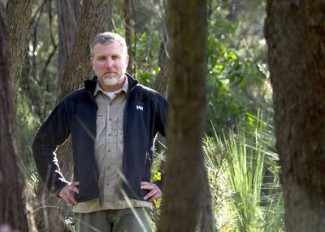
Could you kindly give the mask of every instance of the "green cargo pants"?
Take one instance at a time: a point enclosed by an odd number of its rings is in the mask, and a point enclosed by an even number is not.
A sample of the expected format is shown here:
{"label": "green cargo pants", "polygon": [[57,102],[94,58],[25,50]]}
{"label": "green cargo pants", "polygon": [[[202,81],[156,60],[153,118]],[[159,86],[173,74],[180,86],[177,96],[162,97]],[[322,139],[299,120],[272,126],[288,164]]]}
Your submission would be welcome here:
{"label": "green cargo pants", "polygon": [[151,232],[150,225],[151,221],[147,212],[145,208],[132,208],[134,209],[127,208],[129,209],[113,210],[109,210],[101,211],[90,213],[76,213],[76,232]]}

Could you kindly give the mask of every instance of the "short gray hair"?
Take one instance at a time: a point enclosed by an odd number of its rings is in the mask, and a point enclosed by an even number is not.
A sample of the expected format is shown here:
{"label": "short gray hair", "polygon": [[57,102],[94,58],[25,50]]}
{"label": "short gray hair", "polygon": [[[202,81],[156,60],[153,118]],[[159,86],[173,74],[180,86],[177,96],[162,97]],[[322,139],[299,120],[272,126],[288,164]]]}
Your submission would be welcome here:
{"label": "short gray hair", "polygon": [[104,33],[97,34],[92,41],[91,40],[89,44],[91,57],[92,56],[93,56],[95,44],[110,44],[116,41],[117,42],[121,45],[122,49],[122,52],[126,55],[128,54],[126,42],[124,38],[120,35],[116,33],[110,32],[102,32]]}

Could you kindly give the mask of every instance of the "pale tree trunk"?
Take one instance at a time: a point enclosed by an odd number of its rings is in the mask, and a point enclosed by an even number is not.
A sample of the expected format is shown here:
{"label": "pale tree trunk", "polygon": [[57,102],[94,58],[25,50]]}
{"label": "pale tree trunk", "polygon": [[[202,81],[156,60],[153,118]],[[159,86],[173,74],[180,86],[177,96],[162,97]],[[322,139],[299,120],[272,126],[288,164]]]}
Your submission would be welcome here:
{"label": "pale tree trunk", "polygon": [[167,139],[168,151],[166,172],[163,189],[164,195],[161,212],[161,218],[158,224],[158,231],[179,232],[185,232],[195,231],[199,223],[199,218],[202,204],[205,174],[207,175],[204,165],[204,157],[202,145],[205,118],[206,98],[205,82],[206,70],[207,28],[207,1],[192,0],[190,1],[182,0],[176,1],[170,0],[168,3],[168,17],[169,49],[170,59],[168,65],[169,78],[168,83],[169,115],[168,122]]}
{"label": "pale tree trunk", "polygon": [[274,108],[275,113],[276,145],[280,158],[280,162],[282,169],[281,178],[283,187],[285,206],[285,224],[287,232],[324,231],[325,225],[325,150],[324,146],[325,138],[325,16],[325,0],[303,0],[297,1],[267,0],[266,36],[268,47],[268,59],[273,90]]}
{"label": "pale tree trunk", "polygon": [[9,36],[7,32],[7,25],[5,21],[5,15],[2,3],[0,3],[0,116],[0,181],[0,225],[7,224],[15,230],[24,231],[28,231],[28,226],[26,214],[24,191],[25,186],[23,174],[21,170],[21,165],[19,157],[20,148],[18,143],[16,113],[15,108],[13,86],[11,82],[9,59],[10,53],[9,40]]}
{"label": "pale tree trunk", "polygon": [[29,35],[30,23],[32,12],[32,7],[35,0],[9,0],[7,6],[6,10],[8,25],[9,39],[11,59],[10,62],[11,75],[14,93],[16,93],[19,85],[18,82],[22,72],[22,70],[27,53]]}
{"label": "pale tree trunk", "polygon": [[[68,57],[60,82],[60,93],[57,98],[57,102],[61,100],[68,93],[82,86],[85,79],[89,79],[92,75],[92,72],[90,60],[89,41],[97,34],[112,29],[111,19],[114,5],[114,0],[84,0],[82,8],[81,20],[77,31],[73,45]],[[67,214],[67,207],[64,202],[53,195],[48,194],[47,191],[43,191],[39,194],[39,198],[44,206],[42,213],[38,216],[38,222],[45,231],[58,232],[69,230],[66,226],[64,221]],[[73,163],[71,145],[70,141],[67,141],[57,152],[59,162],[61,170],[67,180],[71,181],[73,178]],[[51,206],[48,208],[45,206]]]}

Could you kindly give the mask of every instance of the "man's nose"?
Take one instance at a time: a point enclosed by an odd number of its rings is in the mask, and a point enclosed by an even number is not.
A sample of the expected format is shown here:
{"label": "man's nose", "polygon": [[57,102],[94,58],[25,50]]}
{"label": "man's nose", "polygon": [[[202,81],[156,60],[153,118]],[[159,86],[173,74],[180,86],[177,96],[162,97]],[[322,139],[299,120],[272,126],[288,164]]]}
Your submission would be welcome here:
{"label": "man's nose", "polygon": [[105,65],[107,65],[105,66],[109,68],[113,66],[113,60],[111,59],[107,59]]}

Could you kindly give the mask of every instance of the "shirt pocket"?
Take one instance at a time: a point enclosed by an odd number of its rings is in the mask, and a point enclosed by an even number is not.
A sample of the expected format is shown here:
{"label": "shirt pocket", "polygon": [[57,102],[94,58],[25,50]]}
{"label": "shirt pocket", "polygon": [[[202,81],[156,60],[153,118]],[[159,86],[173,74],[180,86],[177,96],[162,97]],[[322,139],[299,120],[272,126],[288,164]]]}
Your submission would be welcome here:
{"label": "shirt pocket", "polygon": [[104,133],[106,129],[106,115],[104,114],[99,114],[101,113],[97,114],[96,125],[97,130],[96,133],[96,140],[100,139],[98,138],[102,138],[104,137]]}

